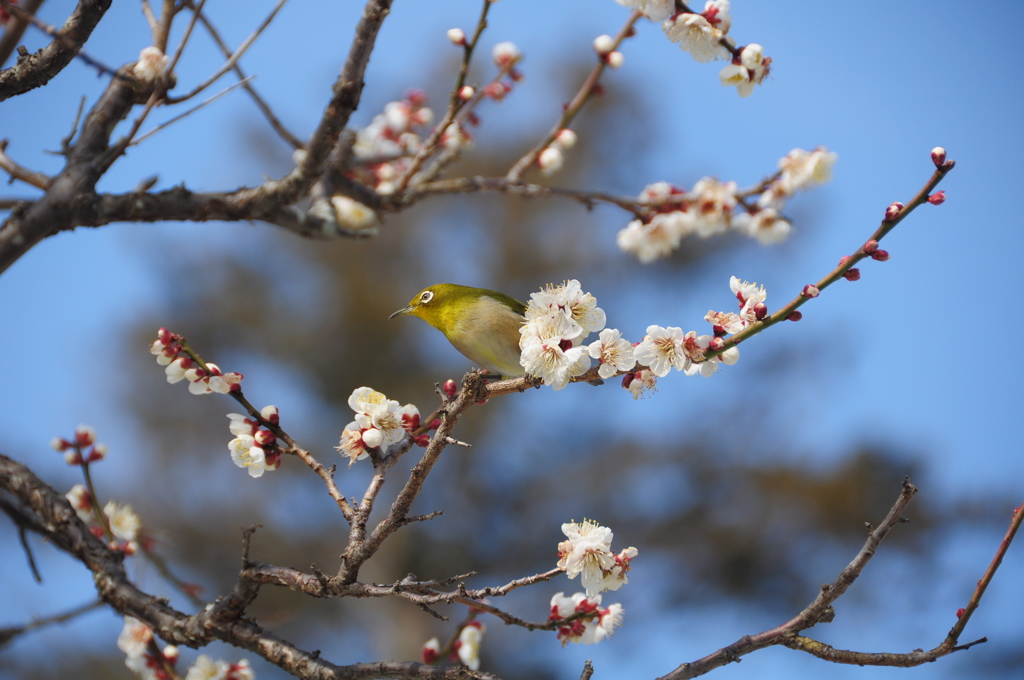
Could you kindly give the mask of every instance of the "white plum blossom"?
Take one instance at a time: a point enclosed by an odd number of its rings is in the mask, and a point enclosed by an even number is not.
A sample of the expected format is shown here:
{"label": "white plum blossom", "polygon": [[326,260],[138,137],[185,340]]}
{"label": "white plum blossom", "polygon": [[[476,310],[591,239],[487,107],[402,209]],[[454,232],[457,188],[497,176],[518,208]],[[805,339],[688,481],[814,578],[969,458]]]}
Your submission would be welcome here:
{"label": "white plum blossom", "polygon": [[739,95],[747,98],[753,91],[755,85],[761,84],[764,77],[770,72],[771,58],[764,56],[762,47],[758,44],[748,44],[741,52],[739,63],[733,63],[723,68],[720,74],[720,80],[723,86],[735,86]]}
{"label": "white plum blossom", "polygon": [[119,505],[113,501],[108,501],[103,510],[111,531],[116,538],[126,543],[130,543],[136,539],[141,526],[141,520],[129,505]]}
{"label": "white plum blossom", "polygon": [[633,346],[629,341],[622,338],[619,330],[606,328],[600,332],[599,339],[588,346],[589,353],[592,358],[600,360],[599,375],[602,379],[608,379],[620,372],[629,370],[635,365],[636,360],[633,354]]}
{"label": "white plum blossom", "polygon": [[331,197],[330,203],[337,223],[342,227],[357,230],[367,230],[379,226],[379,217],[372,209],[345,196],[337,195]]}
{"label": "white plum blossom", "polygon": [[683,370],[689,368],[690,360],[683,347],[684,334],[681,328],[675,327],[664,328],[657,325],[652,325],[647,328],[646,335],[639,345],[634,348],[634,356],[637,362],[649,368],[656,377],[665,377],[672,368]]}
{"label": "white plum blossom", "polygon": [[674,0],[616,0],[620,5],[642,11],[647,17],[653,21],[658,22],[662,21],[672,15],[675,10]]}
{"label": "white plum blossom", "polygon": [[539,167],[544,175],[550,175],[562,169],[564,162],[564,155],[561,149],[556,146],[548,146],[537,156],[537,163]]}
{"label": "white plum blossom", "polygon": [[483,624],[477,621],[471,621],[461,630],[457,643],[457,653],[461,662],[473,671],[479,670],[480,664],[479,654],[484,628]]}
{"label": "white plum blossom", "polygon": [[588,597],[592,597],[604,590],[615,590],[628,581],[625,575],[629,570],[630,561],[637,555],[637,550],[631,547],[623,551],[617,556],[611,552],[610,547],[613,535],[610,529],[585,519],[582,523],[571,522],[563,524],[561,528],[567,540],[558,544],[559,561],[557,565],[571,579],[580,574],[582,584],[586,591]]}
{"label": "white plum blossom", "polygon": [[266,470],[275,469],[268,465],[266,453],[263,447],[257,445],[254,437],[247,434],[241,434],[227,444],[231,455],[232,461],[239,467],[247,469],[250,476],[254,478],[260,478]]}
{"label": "white plum blossom", "polygon": [[132,70],[134,76],[147,83],[153,83],[162,74],[168,63],[168,58],[158,47],[151,46],[142,49],[140,53],[139,58]]}
{"label": "white plum blossom", "polygon": [[206,654],[198,656],[193,666],[189,668],[185,680],[225,680],[229,667],[227,663],[221,660],[215,661]]}
{"label": "white plum blossom", "polygon": [[[557,331],[559,324],[568,331],[573,326],[564,317],[555,316],[542,328],[549,331],[555,329],[554,333],[545,337],[530,335],[521,337],[520,346],[522,353],[520,362],[526,372],[540,378],[556,391],[564,388],[573,377],[583,374],[589,369],[591,362],[586,346],[571,347],[571,340],[562,339]],[[530,322],[527,326],[536,327],[536,323]]]}
{"label": "white plum blossom", "polygon": [[797,148],[791,151],[779,161],[779,167],[782,171],[778,182],[789,196],[797,191],[807,189],[824,183],[830,180],[832,175],[832,168],[837,158],[837,154],[830,152],[823,146],[819,146],[812,152]]}
{"label": "white plum blossom", "polygon": [[613,634],[615,629],[622,623],[623,609],[617,602],[604,609],[600,607],[602,599],[599,594],[588,598],[585,593],[577,593],[570,597],[566,597],[560,592],[552,596],[549,620],[556,621],[568,618],[575,615],[582,615],[572,621],[558,627],[558,638],[564,646],[568,642],[587,645],[598,643]]}
{"label": "white plum blossom", "polygon": [[622,251],[634,254],[644,264],[668,255],[677,248],[683,237],[694,231],[697,222],[691,213],[682,211],[658,212],[646,223],[638,219],[629,223],[626,228],[620,231],[616,238],[617,245]]}
{"label": "white plum blossom", "polygon": [[680,13],[672,18],[665,20],[662,27],[670,41],[678,43],[681,49],[691,54],[697,62],[706,63],[716,59],[723,59],[729,56],[728,50],[722,46],[720,41],[724,37],[725,32],[702,14],[686,13]]}
{"label": "white plum blossom", "polygon": [[146,653],[149,643],[153,638],[153,631],[151,627],[135,618],[130,616],[125,616],[123,628],[117,640],[117,646],[128,658],[139,657]]}
{"label": "white plum blossom", "polygon": [[786,238],[791,230],[791,224],[774,209],[769,207],[759,210],[755,213],[743,213],[733,218],[733,226],[744,234],[757,240],[764,245],[769,245],[780,242]]}
{"label": "white plum blossom", "polygon": [[541,378],[556,390],[564,388],[571,379],[586,372],[592,364],[587,347],[580,344],[590,333],[602,330],[606,322],[606,314],[591,294],[583,292],[579,281],[574,279],[557,286],[550,285],[532,295],[525,315],[526,321],[520,330],[521,365],[527,373]]}
{"label": "white plum blossom", "polygon": [[737,204],[736,196],[738,189],[736,182],[721,182],[715,178],[705,177],[700,180],[694,185],[693,192],[699,196],[689,207],[696,220],[695,232],[703,238],[724,232],[730,225],[733,212]]}
{"label": "white plum blossom", "polygon": [[643,370],[628,374],[624,376],[623,385],[632,395],[635,401],[651,391],[657,391],[656,385],[657,379],[653,372],[647,368]]}
{"label": "white plum blossom", "polygon": [[720,329],[725,333],[733,334],[742,330],[746,325],[742,318],[738,314],[730,312],[717,312],[710,309],[704,318],[715,327],[716,331]]}
{"label": "white plum blossom", "polygon": [[90,522],[93,518],[93,509],[91,501],[91,497],[86,487],[81,484],[75,484],[65,497],[80,519],[84,522]]}
{"label": "white plum blossom", "polygon": [[420,414],[417,407],[411,404],[400,406],[398,401],[388,399],[385,395],[368,387],[360,387],[353,391],[348,401],[349,406],[355,411],[355,420],[344,428],[338,448],[339,452],[349,457],[350,463],[368,457],[367,448],[380,448],[382,452],[386,452],[387,448],[404,440],[407,433],[418,426]]}

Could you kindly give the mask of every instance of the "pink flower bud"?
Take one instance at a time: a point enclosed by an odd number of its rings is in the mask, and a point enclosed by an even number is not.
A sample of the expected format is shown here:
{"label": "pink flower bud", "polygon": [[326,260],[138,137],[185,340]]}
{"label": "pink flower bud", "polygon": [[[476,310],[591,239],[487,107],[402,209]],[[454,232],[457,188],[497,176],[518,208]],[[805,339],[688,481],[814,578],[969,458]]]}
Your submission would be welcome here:
{"label": "pink flower bud", "polygon": [[724,346],[724,340],[720,337],[714,337],[709,341],[708,345],[708,349],[712,351],[716,351],[721,350]]}
{"label": "pink flower bud", "polygon": [[840,259],[839,264],[839,266],[842,266],[846,264],[851,258],[851,256],[844,256]]}
{"label": "pink flower bud", "polygon": [[871,256],[874,260],[879,261],[885,261],[889,260],[890,256],[888,252],[884,250],[880,249],[871,254]]}
{"label": "pink flower bud", "polygon": [[768,310],[767,306],[763,303],[757,303],[753,308],[755,315],[756,320],[763,320],[768,314]]}
{"label": "pink flower bud", "polygon": [[81,456],[76,449],[69,449],[64,452],[64,456],[65,462],[69,465],[73,466],[77,465],[81,465],[83,461]]}
{"label": "pink flower bud", "polygon": [[878,243],[875,239],[871,239],[864,245],[863,249],[864,253],[869,255],[875,252],[878,248]]}
{"label": "pink flower bud", "polygon": [[51,440],[50,444],[51,448],[58,452],[62,452],[66,450],[72,446],[71,442],[59,437],[56,437]]}
{"label": "pink flower bud", "polygon": [[441,421],[439,418],[435,418],[430,424],[429,427],[430,430],[437,430],[441,425]]}
{"label": "pink flower bud", "polygon": [[861,271],[857,268],[852,268],[848,270],[843,274],[844,278],[850,281],[858,281],[861,277]]}
{"label": "pink flower bud", "polygon": [[933,205],[940,205],[945,202],[946,198],[944,189],[929,196],[927,200]]}
{"label": "pink flower bud", "polygon": [[161,327],[158,331],[158,339],[164,344],[169,344],[173,340],[173,336],[167,328]]}
{"label": "pink flower bud", "polygon": [[593,48],[598,55],[604,56],[609,54],[614,50],[615,42],[613,38],[609,35],[600,35],[593,41]]}
{"label": "pink flower bud", "polygon": [[804,287],[802,291],[802,295],[807,298],[814,298],[819,297],[820,291],[816,285],[809,284]]}
{"label": "pink flower bud", "polygon": [[795,310],[789,314],[786,319],[794,322],[799,321],[803,318],[802,312]]}
{"label": "pink flower bud", "polygon": [[75,443],[81,447],[87,447],[92,445],[95,441],[96,434],[94,429],[86,425],[79,425],[75,431]]}
{"label": "pink flower bud", "polygon": [[605,57],[607,65],[613,69],[618,69],[624,64],[624,55],[618,51],[613,51]]}
{"label": "pink flower bud", "polygon": [[465,46],[467,43],[465,32],[459,28],[452,28],[447,31],[447,37],[455,46]]}
{"label": "pink flower bud", "polygon": [[271,432],[267,430],[258,430],[254,436],[254,440],[261,446],[268,446],[272,444],[276,441],[276,436]]}
{"label": "pink flower bud", "polygon": [[[956,612],[956,617],[959,619],[963,616],[965,612],[965,608],[958,608]],[[933,155],[934,157],[934,153],[933,151]]]}
{"label": "pink flower bud", "polygon": [[430,435],[426,434],[422,434],[414,437],[414,443],[419,446],[426,448],[429,444],[431,439]]}
{"label": "pink flower bud", "polygon": [[109,448],[104,444],[96,444],[90,453],[87,458],[87,462],[96,462],[104,459]]}
{"label": "pink flower bud", "polygon": [[450,379],[443,384],[443,390],[447,397],[450,399],[454,398],[458,391],[458,387],[454,380]]}
{"label": "pink flower bud", "polygon": [[623,388],[628,389],[631,384],[635,378],[635,373],[630,372],[623,375],[621,383]]}
{"label": "pink flower bud", "polygon": [[499,82],[493,82],[484,87],[483,92],[483,96],[499,101],[503,99],[507,91],[508,91],[503,83]]}
{"label": "pink flower bud", "polygon": [[463,101],[467,101],[473,98],[475,91],[473,87],[466,85],[461,88],[459,92],[459,99]]}
{"label": "pink flower bud", "polygon": [[946,150],[941,147],[935,147],[931,152],[931,157],[936,167],[941,167],[945,163],[946,157]]}
{"label": "pink flower bud", "polygon": [[884,221],[893,221],[897,218],[904,207],[902,203],[898,202],[894,202],[886,209],[885,214]]}

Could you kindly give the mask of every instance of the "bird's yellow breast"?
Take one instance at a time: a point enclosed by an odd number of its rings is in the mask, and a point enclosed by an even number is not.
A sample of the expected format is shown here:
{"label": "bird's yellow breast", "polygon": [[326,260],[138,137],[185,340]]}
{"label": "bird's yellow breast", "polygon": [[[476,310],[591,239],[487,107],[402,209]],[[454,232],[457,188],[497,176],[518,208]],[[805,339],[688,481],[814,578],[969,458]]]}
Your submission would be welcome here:
{"label": "bird's yellow breast", "polygon": [[487,295],[482,295],[471,303],[463,306],[456,318],[447,330],[441,329],[453,346],[474,363],[492,372],[508,377],[524,375],[525,371],[520,363],[520,329],[526,319],[506,305]]}

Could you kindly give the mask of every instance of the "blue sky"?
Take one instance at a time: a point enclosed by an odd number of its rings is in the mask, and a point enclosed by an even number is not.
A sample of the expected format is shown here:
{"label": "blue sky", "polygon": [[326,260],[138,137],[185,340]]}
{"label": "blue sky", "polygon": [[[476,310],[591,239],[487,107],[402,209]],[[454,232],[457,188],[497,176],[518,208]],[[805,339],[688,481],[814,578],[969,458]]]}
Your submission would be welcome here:
{"label": "blue sky", "polygon": [[[707,174],[749,185],[774,170],[777,159],[792,148],[823,144],[840,155],[831,184],[792,203],[795,230],[789,242],[772,250],[744,243],[726,257],[735,275],[767,285],[770,307],[783,303],[865,241],[891,201],[910,199],[931,173],[930,148],[943,145],[958,165],[943,184],[948,202],[921,208],[886,240],[890,262],[864,262],[861,282],[841,282],[804,308],[804,321],[777,327],[743,345],[744,359],[787,346],[805,333],[842,349],[800,345],[833,361],[828,371],[802,373],[784,401],[742,407],[771,409],[772,436],[786,439],[797,453],[835,449],[872,435],[925,454],[930,466],[922,490],[947,501],[1021,493],[1024,465],[1019,436],[1024,357],[1015,348],[1024,329],[1016,308],[1024,225],[1017,203],[1024,146],[1017,64],[1024,5],[1001,2],[997,16],[978,16],[951,2],[864,4],[735,0],[731,35],[740,43],[759,42],[773,59],[772,78],[745,100],[718,83],[719,64],[697,64],[647,21],[624,47],[625,65],[605,78],[606,88],[630,80],[656,103],[631,130],[664,151],[644,157],[642,177],[604,190],[635,195],[646,183],[664,180],[687,186]],[[171,311],[155,260],[163,247],[255,248],[266,225],[120,225],[61,234],[40,244],[0,277],[0,355],[7,358],[0,394],[5,453],[33,464],[41,474],[68,477],[45,445],[83,421],[95,425],[113,451],[145,450],[146,437],[106,387],[117,378],[127,330],[135,319]],[[510,39],[524,51],[527,81],[487,117],[476,153],[487,153],[487,136],[508,126],[545,131],[567,94],[536,74],[557,70],[567,54],[587,55],[594,36],[617,30],[627,13],[613,1],[503,2],[495,4],[483,46]],[[286,124],[306,136],[318,119],[359,12],[357,3],[294,2],[242,61]],[[162,188],[185,180],[194,189],[228,189],[258,182],[269,169],[240,150],[239,124],[260,125],[253,105],[238,91],[130,152],[101,183],[102,190],[125,190],[156,171]],[[364,103],[352,123],[365,124],[381,104],[428,80],[452,50],[443,33],[454,25],[469,30],[479,8],[472,2],[419,3],[398,1],[385,24],[368,71]],[[698,657],[771,620],[759,622],[727,610],[698,612],[655,631],[640,625],[606,648],[567,651],[574,664],[591,652],[607,669],[636,669],[637,677],[669,671],[672,659]],[[105,83],[77,61],[45,88],[5,102],[0,135],[12,140],[7,152],[27,166],[53,173],[61,159],[41,153],[67,134],[80,95],[92,102]],[[936,644],[944,633],[949,604],[907,602],[915,613],[902,631],[878,621],[879,610],[857,600],[850,616],[831,625],[869,647],[905,649]],[[925,676],[925,672],[836,668],[781,650],[760,653],[714,677],[791,677],[807,672],[840,678]],[[130,3],[116,3],[87,46],[92,55],[114,65],[132,60],[149,38],[140,11]],[[636,330],[652,323],[697,327],[705,310],[730,305],[727,278],[698,283],[682,312],[621,304],[618,318]],[[709,381],[668,381],[642,417],[656,423],[685,391],[711,403],[743,380],[743,363]],[[1007,582],[1023,565],[1016,545],[992,588],[1001,587],[970,628],[980,635],[1006,628],[1022,592]],[[995,521],[984,538],[949,532],[946,569],[959,577],[980,571],[1005,527]],[[209,3],[230,44],[240,43],[273,3]],[[198,82],[219,60],[199,41],[178,69],[181,83]],[[614,253],[614,233],[627,219],[605,209],[595,223],[593,248]],[[947,660],[929,668],[927,678],[964,670],[966,662]],[[871,578],[909,578],[895,558]],[[44,4],[44,18],[58,24],[67,3]],[[28,196],[36,191],[19,184],[0,186],[0,196]],[[39,611],[59,602],[40,595]]]}

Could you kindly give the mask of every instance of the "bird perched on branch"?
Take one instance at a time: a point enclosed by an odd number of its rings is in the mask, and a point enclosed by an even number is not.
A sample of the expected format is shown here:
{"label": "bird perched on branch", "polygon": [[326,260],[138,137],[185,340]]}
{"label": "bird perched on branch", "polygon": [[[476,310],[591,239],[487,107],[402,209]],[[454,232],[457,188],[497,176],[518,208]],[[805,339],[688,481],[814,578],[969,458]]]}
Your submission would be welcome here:
{"label": "bird perched on branch", "polygon": [[524,375],[525,371],[520,362],[520,329],[525,321],[527,305],[507,295],[493,290],[444,283],[431,286],[418,293],[407,306],[390,315],[389,319],[404,315],[417,316],[442,332],[452,345],[472,362],[494,374],[507,378]]}

